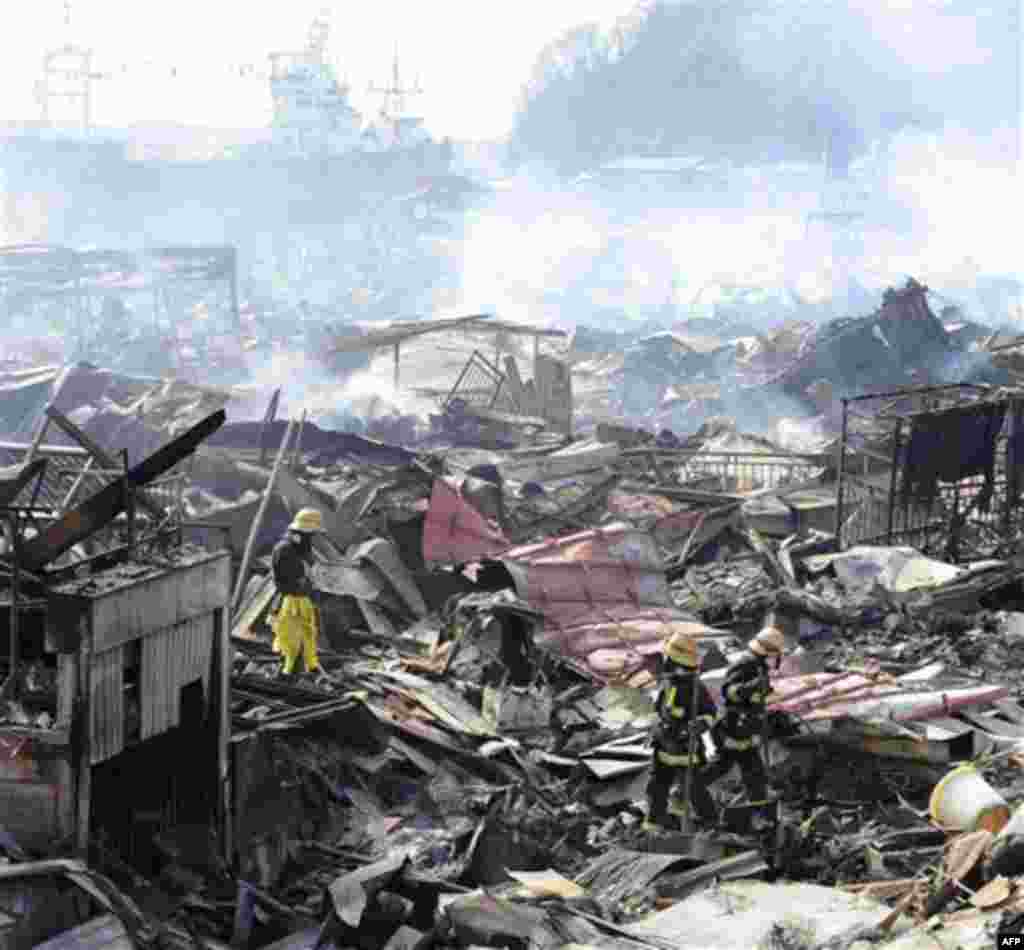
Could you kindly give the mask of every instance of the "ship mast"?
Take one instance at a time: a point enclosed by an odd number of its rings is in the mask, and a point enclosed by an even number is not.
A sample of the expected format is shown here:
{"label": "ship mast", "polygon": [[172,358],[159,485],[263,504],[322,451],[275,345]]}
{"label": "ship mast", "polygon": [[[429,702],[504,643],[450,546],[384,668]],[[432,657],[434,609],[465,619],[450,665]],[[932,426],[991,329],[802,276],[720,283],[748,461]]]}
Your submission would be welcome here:
{"label": "ship mast", "polygon": [[389,84],[379,87],[372,83],[369,87],[369,92],[379,94],[385,100],[381,110],[381,115],[389,120],[394,121],[406,116],[410,98],[423,93],[418,80],[410,87],[403,86],[400,75],[398,50],[396,45]]}

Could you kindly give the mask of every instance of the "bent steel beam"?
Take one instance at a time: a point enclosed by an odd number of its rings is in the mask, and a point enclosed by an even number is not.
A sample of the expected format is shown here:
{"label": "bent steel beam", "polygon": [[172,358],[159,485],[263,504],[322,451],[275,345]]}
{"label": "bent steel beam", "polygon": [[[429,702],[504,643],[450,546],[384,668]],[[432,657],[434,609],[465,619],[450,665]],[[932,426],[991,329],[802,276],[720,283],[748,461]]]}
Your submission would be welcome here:
{"label": "bent steel beam", "polygon": [[133,490],[144,486],[169,470],[189,455],[207,438],[224,424],[227,414],[221,409],[202,420],[189,430],[148,457],[77,507],[67,512],[38,535],[23,544],[21,566],[30,571],[37,571],[106,525],[125,509],[126,501]]}

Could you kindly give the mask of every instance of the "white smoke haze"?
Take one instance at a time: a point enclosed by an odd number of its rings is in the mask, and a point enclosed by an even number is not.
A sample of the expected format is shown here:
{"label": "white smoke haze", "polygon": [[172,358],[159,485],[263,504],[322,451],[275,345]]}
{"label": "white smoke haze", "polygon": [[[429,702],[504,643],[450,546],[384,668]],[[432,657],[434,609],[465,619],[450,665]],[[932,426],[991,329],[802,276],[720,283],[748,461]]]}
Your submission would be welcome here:
{"label": "white smoke haze", "polygon": [[[670,299],[685,316],[711,316],[715,304],[728,299],[730,285],[762,289],[766,303],[765,321],[774,322],[792,290],[809,304],[826,304],[837,290],[829,231],[813,215],[822,208],[824,172],[814,165],[767,165],[733,170],[725,184],[715,189],[713,208],[706,193],[692,194],[670,184],[654,202],[646,188],[616,189],[609,202],[599,183],[584,193],[566,188],[559,191],[521,179],[466,222],[462,254],[462,303],[465,308],[496,301],[504,316],[527,320],[554,319],[563,324],[587,323],[602,306],[618,306],[630,317]],[[848,187],[854,207],[863,211],[861,230],[854,247],[852,276],[880,302],[880,292],[913,276],[962,303],[972,318],[991,321],[993,314],[976,299],[975,286],[987,276],[1021,279],[1022,273],[1013,233],[1017,214],[986,214],[982,209],[1013,208],[1018,196],[1012,127],[1003,126],[983,138],[952,124],[933,134],[905,133],[853,166]],[[997,317],[1013,320],[1015,311],[1009,305]]]}
{"label": "white smoke haze", "polygon": [[[281,350],[264,357],[251,357],[249,366],[254,385],[240,387],[249,397],[232,412],[233,421],[260,419],[274,390],[281,389],[278,417],[299,419],[306,412],[308,420],[328,428],[345,427],[355,419],[369,420],[394,413],[424,415],[431,408],[430,404],[402,389],[395,391],[392,378],[371,364],[369,369],[347,374],[339,374],[329,371],[316,356],[297,350]],[[392,363],[388,357],[387,372],[392,372]]]}
{"label": "white smoke haze", "polygon": [[[572,327],[589,324],[612,329],[726,315],[746,291],[745,317],[760,331],[792,318],[809,319],[864,313],[880,302],[882,291],[913,276],[964,309],[965,317],[992,324],[1023,321],[1016,227],[1021,217],[1018,176],[1019,126],[1005,120],[1006,92],[996,79],[1018,82],[1006,8],[920,3],[849,2],[794,5],[788,16],[753,19],[740,44],[745,66],[766,76],[787,76],[786,96],[821,88],[847,109],[869,141],[869,154],[853,162],[845,201],[864,215],[852,249],[852,276],[871,296],[851,314],[843,297],[830,232],[814,215],[843,195],[824,195],[824,163],[768,160],[739,167],[695,153],[708,167],[686,183],[679,175],[603,174],[598,167],[567,181],[542,168],[526,166],[452,218],[452,232],[428,239],[404,232],[399,212],[345,208],[334,218],[291,212],[323,199],[297,180],[284,195],[253,193],[235,207],[210,195],[170,174],[124,164],[132,179],[103,181],[99,171],[70,174],[11,159],[0,180],[0,243],[38,242],[103,248],[233,243],[238,247],[243,301],[260,298],[273,313],[264,333],[279,343],[292,331],[290,309],[309,300],[339,325],[362,317],[345,301],[364,288],[379,294],[402,287],[409,271],[407,250],[432,244],[456,266],[418,296],[408,292],[388,317],[449,316],[489,311],[505,320]],[[335,373],[300,336],[266,356],[249,355],[253,418],[259,418],[274,387],[283,388],[282,413],[344,428],[346,420],[433,412],[475,347],[486,353],[490,340],[429,336],[401,347],[399,387],[395,388],[392,350],[373,353],[366,369]],[[907,130],[887,141],[883,117],[889,107],[921,115],[930,132]],[[368,264],[356,253],[381,235],[382,259]],[[59,350],[57,332],[48,326],[39,350]],[[7,343],[36,329],[24,322],[12,324]],[[140,303],[137,319],[147,321],[149,310]]]}

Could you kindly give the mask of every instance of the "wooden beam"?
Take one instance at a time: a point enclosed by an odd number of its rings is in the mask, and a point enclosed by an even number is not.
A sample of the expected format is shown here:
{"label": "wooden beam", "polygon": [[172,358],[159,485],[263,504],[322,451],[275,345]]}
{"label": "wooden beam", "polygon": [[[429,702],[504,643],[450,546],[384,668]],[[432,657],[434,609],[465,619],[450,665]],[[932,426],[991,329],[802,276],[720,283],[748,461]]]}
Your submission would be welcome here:
{"label": "wooden beam", "polygon": [[[233,784],[231,779],[230,756],[230,744],[232,728],[231,679],[234,651],[231,641],[231,622],[229,605],[225,604],[223,608],[216,610],[215,618],[216,645],[218,649],[218,761],[217,766],[222,830],[221,845],[224,859],[228,868],[234,868],[234,831]],[[228,579],[230,582],[230,567],[228,567]]]}
{"label": "wooden beam", "polygon": [[264,466],[267,450],[267,446],[266,441],[270,426],[275,421],[281,394],[281,389],[279,388],[274,391],[271,397],[266,411],[261,429],[259,442],[260,446],[259,464]]}
{"label": "wooden beam", "polygon": [[300,459],[302,439],[308,412],[304,408],[299,425],[291,458],[290,467],[293,472],[297,469]]}
{"label": "wooden beam", "polygon": [[258,533],[274,490],[274,486],[278,476],[295,423],[294,419],[289,422],[279,448],[273,468],[262,498],[260,507],[253,521],[249,536],[244,553],[231,606],[233,614],[238,609],[245,588],[253,551]]}

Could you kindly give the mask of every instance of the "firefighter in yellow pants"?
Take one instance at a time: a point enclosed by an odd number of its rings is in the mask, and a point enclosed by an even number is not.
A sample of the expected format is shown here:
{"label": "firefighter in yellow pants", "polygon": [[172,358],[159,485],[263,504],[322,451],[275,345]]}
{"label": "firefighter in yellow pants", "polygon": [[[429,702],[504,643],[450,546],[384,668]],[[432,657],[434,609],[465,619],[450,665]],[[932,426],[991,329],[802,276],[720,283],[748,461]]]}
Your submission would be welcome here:
{"label": "firefighter in yellow pants", "polygon": [[272,614],[271,625],[274,635],[273,650],[283,657],[282,673],[292,676],[301,654],[308,673],[322,673],[319,663],[317,647],[320,630],[319,613],[313,599],[314,589],[308,573],[308,566],[312,560],[312,537],[323,529],[321,513],[314,509],[303,509],[297,513],[289,527],[287,536],[273,549],[272,566],[279,602]]}
{"label": "firefighter in yellow pants", "polygon": [[318,611],[309,596],[289,595],[283,598],[280,608],[274,618],[272,628],[275,634],[273,649],[283,657],[282,672],[289,675],[293,673],[301,654],[307,671],[312,672],[320,670],[317,646],[319,634],[319,620]]}

